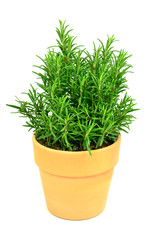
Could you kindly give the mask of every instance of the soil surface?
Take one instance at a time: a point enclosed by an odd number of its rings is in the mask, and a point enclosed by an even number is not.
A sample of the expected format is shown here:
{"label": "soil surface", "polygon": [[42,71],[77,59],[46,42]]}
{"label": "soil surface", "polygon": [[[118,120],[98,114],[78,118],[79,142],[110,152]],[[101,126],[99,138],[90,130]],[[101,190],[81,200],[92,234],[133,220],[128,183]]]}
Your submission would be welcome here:
{"label": "soil surface", "polygon": [[[65,148],[65,150],[63,149],[62,148],[59,142],[56,142],[53,146],[51,142],[51,146],[50,144],[49,146],[46,139],[42,139],[40,140],[36,140],[42,145],[48,147],[52,149],[58,150],[71,151],[87,151],[87,149],[83,149],[82,144],[83,143],[75,143],[73,150],[68,149],[70,148]],[[100,146],[97,148],[98,149],[106,147],[114,143],[113,141],[108,141],[107,143],[103,143],[102,146]],[[95,150],[96,149],[95,147],[95,143],[91,143],[90,149],[93,150]]]}

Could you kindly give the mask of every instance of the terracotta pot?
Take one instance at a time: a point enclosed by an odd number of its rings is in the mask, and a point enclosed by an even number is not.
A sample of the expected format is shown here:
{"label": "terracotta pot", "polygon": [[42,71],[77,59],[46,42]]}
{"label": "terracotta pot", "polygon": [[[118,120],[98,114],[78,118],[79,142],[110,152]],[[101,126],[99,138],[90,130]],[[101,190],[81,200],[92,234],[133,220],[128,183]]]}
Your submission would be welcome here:
{"label": "terracotta pot", "polygon": [[61,218],[73,220],[79,220],[91,218],[101,213],[105,207],[106,202],[109,188],[111,180],[113,173],[114,167],[118,161],[119,157],[120,144],[121,140],[120,134],[117,141],[111,145],[102,149],[92,150],[92,156],[90,156],[88,151],[73,152],[56,150],[46,147],[37,142],[35,137],[33,134],[33,141],[34,155],[35,161],[39,168],[43,187],[47,206],[48,210],[53,214]]}

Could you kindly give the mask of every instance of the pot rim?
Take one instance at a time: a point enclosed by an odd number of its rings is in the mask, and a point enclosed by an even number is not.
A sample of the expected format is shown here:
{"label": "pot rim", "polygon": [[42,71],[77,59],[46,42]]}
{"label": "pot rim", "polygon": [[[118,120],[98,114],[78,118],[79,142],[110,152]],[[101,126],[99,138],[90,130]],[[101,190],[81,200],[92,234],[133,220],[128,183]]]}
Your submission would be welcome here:
{"label": "pot rim", "polygon": [[[88,150],[84,151],[78,151],[58,150],[47,147],[39,143],[36,139],[35,133],[34,135],[33,133],[32,141],[36,143],[34,144],[36,144],[41,148],[44,150],[51,152],[67,154],[72,155],[77,154],[79,155],[85,153],[89,153]],[[121,136],[119,133],[118,138],[115,142],[110,145],[103,148],[102,148],[91,150],[91,153],[102,151],[104,151],[109,150],[109,149],[114,147],[117,143],[117,142],[121,141]]]}

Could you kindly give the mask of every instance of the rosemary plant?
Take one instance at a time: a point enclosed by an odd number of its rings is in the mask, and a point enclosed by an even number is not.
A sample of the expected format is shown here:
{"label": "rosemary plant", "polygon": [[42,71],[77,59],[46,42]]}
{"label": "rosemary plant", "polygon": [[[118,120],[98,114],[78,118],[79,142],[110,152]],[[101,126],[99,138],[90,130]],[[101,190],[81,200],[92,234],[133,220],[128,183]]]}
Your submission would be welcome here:
{"label": "rosemary plant", "polygon": [[76,37],[70,35],[71,31],[68,27],[65,22],[59,21],[60,27],[56,29],[58,35],[57,46],[49,47],[47,53],[43,59],[37,56],[42,62],[41,66],[34,66],[40,70],[33,72],[38,76],[37,89],[32,85],[27,93],[23,92],[28,96],[28,101],[23,101],[16,98],[17,105],[6,104],[16,109],[18,113],[27,118],[25,126],[33,130],[37,140],[44,145],[56,149],[75,151],[88,150],[91,155],[91,149],[101,148],[110,144],[116,141],[121,131],[128,132],[129,126],[135,118],[131,113],[137,109],[133,108],[136,104],[132,98],[126,94],[128,89],[126,75],[133,66],[126,62],[132,56],[123,50],[118,51],[113,48],[113,44],[115,40],[114,36],[108,37],[106,44],[99,40],[99,45],[97,49],[95,43],[92,55],[85,49],[75,43]]}

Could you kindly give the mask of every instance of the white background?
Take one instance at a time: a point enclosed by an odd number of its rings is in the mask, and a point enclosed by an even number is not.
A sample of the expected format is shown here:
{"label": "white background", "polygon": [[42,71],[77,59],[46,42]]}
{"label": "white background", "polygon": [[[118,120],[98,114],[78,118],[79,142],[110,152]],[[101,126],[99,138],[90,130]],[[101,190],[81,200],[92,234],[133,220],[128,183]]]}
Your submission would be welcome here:
{"label": "white background", "polygon": [[[133,0],[125,1],[98,0],[92,1],[81,0],[75,1],[32,1],[2,0],[0,6],[0,89],[0,178],[0,239],[5,240],[14,239],[18,240],[37,239],[71,240],[94,239],[117,240],[143,239],[154,240],[154,136],[154,130],[153,126],[154,118],[154,48],[154,18],[152,0],[142,1]],[[48,212],[45,202],[38,168],[34,163],[31,137],[33,133],[28,133],[26,129],[22,127],[23,119],[10,113],[10,109],[4,105],[8,103],[14,103],[14,95],[21,97],[20,93],[27,90],[30,84],[36,80],[32,65],[38,63],[37,54],[43,57],[47,47],[55,44],[56,34],[55,29],[58,25],[58,19],[66,20],[69,25],[74,29],[74,35],[78,35],[78,43],[86,45],[90,51],[92,47],[92,41],[98,38],[106,41],[106,36],[114,34],[121,41],[116,43],[116,48],[123,48],[133,55],[130,62],[134,67],[134,73],[128,76],[130,90],[129,93],[137,100],[140,111],[136,113],[137,120],[133,123],[129,134],[122,134],[122,142],[119,162],[115,168],[106,207],[102,214],[92,219],[83,221],[70,221],[59,219]]]}

